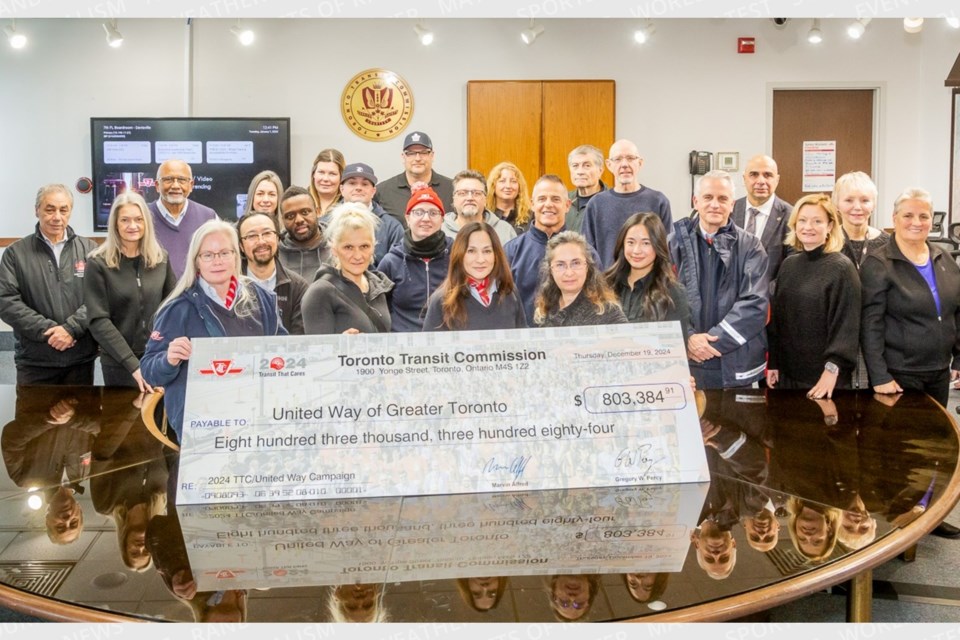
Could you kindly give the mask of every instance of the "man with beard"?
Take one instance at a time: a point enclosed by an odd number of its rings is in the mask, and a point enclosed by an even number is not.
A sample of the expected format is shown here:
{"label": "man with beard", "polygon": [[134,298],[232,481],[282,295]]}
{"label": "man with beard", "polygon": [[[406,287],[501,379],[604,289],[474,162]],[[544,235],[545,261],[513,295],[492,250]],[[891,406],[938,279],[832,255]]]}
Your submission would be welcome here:
{"label": "man with beard", "polygon": [[268,214],[256,212],[244,216],[238,223],[237,228],[243,258],[243,273],[264,289],[276,293],[278,307],[283,325],[291,335],[304,335],[304,328],[301,307],[301,302],[308,285],[306,281],[296,273],[286,271],[280,262],[275,259],[278,252],[278,233],[276,223]]}
{"label": "man with beard", "polygon": [[492,227],[503,245],[517,236],[516,232],[510,224],[489,211],[485,210],[486,196],[486,187],[484,175],[473,170],[465,170],[458,173],[453,180],[453,200],[454,210],[447,213],[443,221],[442,230],[452,240],[463,226],[471,222],[485,222]]}
{"label": "man with beard", "polygon": [[402,225],[406,225],[405,210],[417,183],[425,183],[439,195],[445,211],[449,211],[452,203],[452,183],[450,179],[433,170],[434,150],[430,136],[420,131],[415,131],[405,135],[401,157],[404,167],[404,171],[381,182],[373,200]]}
{"label": "man with beard", "polygon": [[168,254],[170,264],[178,279],[182,276],[186,266],[187,251],[194,232],[204,223],[217,218],[215,210],[188,199],[194,185],[191,166],[182,160],[170,159],[160,165],[157,172],[156,183],[160,198],[147,206],[154,217],[154,226],[157,239]]}
{"label": "man with beard", "polygon": [[280,201],[280,219],[286,231],[279,248],[279,258],[288,271],[296,273],[309,283],[313,281],[320,266],[329,261],[330,252],[318,220],[318,212],[313,199],[307,190],[298,186],[291,186],[284,191]]}

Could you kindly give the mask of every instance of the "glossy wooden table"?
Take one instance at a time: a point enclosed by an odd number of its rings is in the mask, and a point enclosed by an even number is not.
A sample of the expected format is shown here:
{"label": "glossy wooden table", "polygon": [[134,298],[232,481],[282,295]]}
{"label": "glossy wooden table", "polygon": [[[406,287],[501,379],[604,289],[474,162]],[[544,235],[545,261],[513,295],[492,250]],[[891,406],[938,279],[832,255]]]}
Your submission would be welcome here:
{"label": "glossy wooden table", "polygon": [[[178,620],[242,618],[251,621],[325,621],[376,617],[398,622],[609,620],[671,621],[724,620],[748,615],[852,579],[851,619],[869,620],[870,569],[906,550],[946,516],[960,497],[957,427],[951,417],[926,396],[910,394],[888,399],[862,393],[839,393],[834,402],[813,402],[796,392],[708,392],[701,427],[711,468],[711,483],[698,489],[617,489],[491,496],[490,505],[511,501],[525,509],[545,509],[559,517],[589,516],[613,502],[629,511],[632,490],[669,506],[671,496],[682,496],[662,516],[671,531],[699,535],[701,551],[685,543],[678,557],[664,549],[658,562],[674,563],[677,570],[638,581],[625,575],[647,573],[651,565],[638,559],[637,543],[612,540],[603,563],[565,559],[563,577],[537,576],[534,569],[500,569],[495,581],[473,567],[456,577],[430,570],[402,572],[365,586],[332,586],[330,565],[322,575],[306,569],[294,580],[285,574],[283,587],[266,580],[262,587],[193,593],[184,568],[197,549],[185,552],[197,514],[174,506],[168,488],[175,480],[176,459],[147,434],[128,390],[0,386],[3,457],[6,467],[0,487],[0,600],[7,607],[52,620]],[[463,497],[403,499],[403,509],[442,519],[446,508],[467,503]],[[536,537],[525,540],[518,530],[511,554],[537,554]],[[463,554],[504,552],[499,542],[472,541]],[[749,532],[744,526],[767,509],[772,516]],[[566,548],[571,559],[585,543],[570,535]],[[123,558],[115,523],[122,523],[127,539]],[[793,513],[799,515],[796,542],[788,533]],[[82,532],[75,529],[75,508],[83,512]],[[545,528],[541,548],[557,543]]]}

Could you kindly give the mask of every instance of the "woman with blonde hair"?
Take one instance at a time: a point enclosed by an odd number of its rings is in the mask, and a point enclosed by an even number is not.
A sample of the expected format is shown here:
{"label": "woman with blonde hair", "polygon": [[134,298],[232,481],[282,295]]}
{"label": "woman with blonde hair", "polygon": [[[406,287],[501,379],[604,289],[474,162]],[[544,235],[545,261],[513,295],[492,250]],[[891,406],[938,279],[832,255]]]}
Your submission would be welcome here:
{"label": "woman with blonde hair", "polygon": [[870,176],[860,170],[844,174],[837,179],[832,194],[832,202],[839,212],[842,222],[842,232],[844,241],[843,252],[859,270],[864,258],[868,252],[886,244],[890,236],[881,230],[870,225],[871,219],[876,205],[878,190]]}
{"label": "woman with blonde hair", "polygon": [[768,386],[791,389],[806,388],[811,398],[830,398],[835,388],[850,388],[852,371],[856,368],[859,343],[861,292],[856,268],[841,251],[844,245],[840,214],[826,194],[811,194],[802,198],[795,204],[788,222],[789,233],[784,243],[796,251],[782,262],[778,277],[778,282],[771,305],[771,318],[767,328],[769,357],[766,378]]}
{"label": "woman with blonde hair", "polygon": [[382,273],[374,269],[372,263],[376,241],[375,234],[379,219],[365,205],[358,203],[344,203],[333,210],[326,234],[333,264],[321,266],[303,298],[302,311],[306,335],[344,333],[385,333],[391,331],[391,317],[386,294],[393,289],[393,282]]}
{"label": "woman with blonde hair", "polygon": [[531,200],[526,180],[518,167],[510,162],[502,162],[493,167],[487,179],[487,209],[495,214],[513,226],[518,235],[524,233],[532,220]]}
{"label": "woman with blonde hair", "polygon": [[275,220],[279,220],[279,205],[280,197],[284,190],[282,182],[278,174],[270,170],[265,170],[254,176],[249,186],[245,207],[244,216],[254,212],[266,213]]}
{"label": "woman with blonde hair", "polygon": [[820,563],[828,559],[834,551],[838,538],[842,513],[841,509],[803,500],[795,497],[788,498],[786,507],[788,514],[787,528],[795,549],[811,562]]}
{"label": "woman with blonde hair", "polygon": [[551,237],[547,244],[545,256],[540,267],[540,286],[535,305],[534,322],[543,327],[618,324],[628,322],[616,295],[607,285],[582,235],[571,231],[564,231]]}
{"label": "woman with blonde hair", "polygon": [[334,206],[342,202],[340,187],[341,177],[346,165],[344,156],[339,150],[332,148],[320,150],[314,161],[311,170],[309,184],[309,192],[316,205],[318,217],[323,217],[330,213]]}
{"label": "woman with blonde hair", "polygon": [[288,333],[281,323],[275,294],[255,284],[241,272],[241,261],[238,237],[234,226],[222,220],[211,220],[201,226],[194,234],[188,248],[185,272],[157,312],[154,327],[141,362],[144,378],[149,384],[165,386],[165,406],[170,426],[179,438],[181,432],[188,367],[184,365],[192,355],[192,338],[203,337],[284,335]]}
{"label": "woman with blonde hair", "polygon": [[108,221],[107,237],[102,245],[90,253],[84,277],[84,294],[90,333],[101,347],[101,367],[105,385],[135,387],[144,392],[153,391],[141,375],[140,364],[152,326],[153,317],[162,300],[174,289],[176,278],[166,255],[155,236],[153,218],[143,197],[131,190],[117,196],[112,205]]}

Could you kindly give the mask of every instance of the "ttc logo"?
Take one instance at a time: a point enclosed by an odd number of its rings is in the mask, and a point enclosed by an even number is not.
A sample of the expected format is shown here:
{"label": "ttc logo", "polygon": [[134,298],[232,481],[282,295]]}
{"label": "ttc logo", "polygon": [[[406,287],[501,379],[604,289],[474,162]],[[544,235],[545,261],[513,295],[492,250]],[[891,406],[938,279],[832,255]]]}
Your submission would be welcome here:
{"label": "ttc logo", "polygon": [[243,371],[243,367],[236,367],[232,366],[232,360],[212,360],[210,369],[200,369],[200,373],[204,375],[217,375],[218,377],[222,377],[228,374],[238,374]]}

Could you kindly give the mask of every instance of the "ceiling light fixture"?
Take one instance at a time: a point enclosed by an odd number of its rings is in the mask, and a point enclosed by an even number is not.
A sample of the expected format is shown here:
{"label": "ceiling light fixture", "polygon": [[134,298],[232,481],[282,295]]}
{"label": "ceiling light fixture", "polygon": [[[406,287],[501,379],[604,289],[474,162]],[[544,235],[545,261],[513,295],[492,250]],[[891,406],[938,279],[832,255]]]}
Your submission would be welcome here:
{"label": "ceiling light fixture", "polygon": [[21,33],[17,32],[15,22],[15,20],[11,20],[10,26],[4,28],[4,32],[7,37],[10,46],[15,49],[21,49],[25,47],[28,41],[27,36]]}
{"label": "ceiling light fixture", "polygon": [[656,27],[648,20],[639,28],[635,30],[633,35],[634,41],[638,44],[645,44],[650,38],[656,30]]}
{"label": "ceiling light fixture", "polygon": [[434,42],[434,33],[420,21],[413,27],[419,40],[423,46],[428,46]]}
{"label": "ceiling light fixture", "polygon": [[807,39],[809,43],[814,44],[820,44],[823,40],[823,36],[820,27],[820,19],[814,19],[813,24],[807,35]]}
{"label": "ceiling light fixture", "polygon": [[531,45],[545,30],[543,26],[539,25],[535,25],[533,17],[531,18],[529,27],[521,32],[521,40],[527,45]]}
{"label": "ceiling light fixture", "polygon": [[948,25],[949,26],[954,29],[960,29],[960,18],[953,16],[949,16],[945,18]]}
{"label": "ceiling light fixture", "polygon": [[123,44],[124,38],[117,28],[117,19],[112,19],[107,23],[103,23],[102,25],[106,34],[106,39],[109,46],[113,48],[118,48]]}
{"label": "ceiling light fixture", "polygon": [[913,34],[919,33],[923,30],[924,18],[913,18],[905,17],[903,20],[903,27],[906,33]]}
{"label": "ceiling light fixture", "polygon": [[856,40],[860,39],[863,35],[867,26],[871,20],[870,18],[860,18],[850,24],[847,29],[847,33],[849,37]]}
{"label": "ceiling light fixture", "polygon": [[237,39],[241,45],[246,46],[252,45],[256,37],[255,32],[251,29],[242,27],[239,18],[234,26],[229,30]]}

